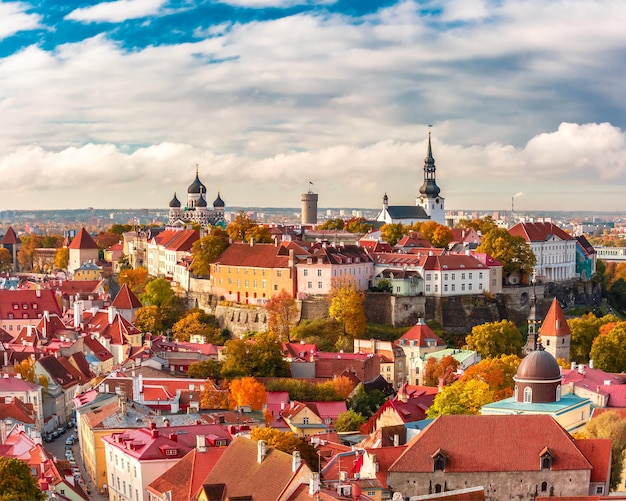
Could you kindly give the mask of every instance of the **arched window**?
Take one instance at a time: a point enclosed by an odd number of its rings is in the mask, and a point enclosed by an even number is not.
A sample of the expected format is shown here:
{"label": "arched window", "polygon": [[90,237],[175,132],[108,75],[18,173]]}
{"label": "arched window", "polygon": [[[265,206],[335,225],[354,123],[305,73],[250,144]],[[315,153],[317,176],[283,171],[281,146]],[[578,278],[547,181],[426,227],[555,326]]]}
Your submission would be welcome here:
{"label": "arched window", "polygon": [[561,397],[561,385],[558,385],[556,389],[556,400],[557,402],[560,401]]}
{"label": "arched window", "polygon": [[524,390],[524,403],[532,403],[532,388],[530,387],[526,387]]}
{"label": "arched window", "polygon": [[441,484],[436,484],[435,487],[435,493],[440,493],[442,492],[442,488]]}
{"label": "arched window", "polygon": [[514,390],[514,398],[517,402],[518,396],[518,387],[519,386],[515,385]]}
{"label": "arched window", "polygon": [[434,462],[434,470],[437,471],[443,471],[445,466],[445,461],[443,457],[437,457]]}
{"label": "arched window", "polygon": [[547,490],[547,482],[542,482],[541,487],[541,492],[546,492]]}

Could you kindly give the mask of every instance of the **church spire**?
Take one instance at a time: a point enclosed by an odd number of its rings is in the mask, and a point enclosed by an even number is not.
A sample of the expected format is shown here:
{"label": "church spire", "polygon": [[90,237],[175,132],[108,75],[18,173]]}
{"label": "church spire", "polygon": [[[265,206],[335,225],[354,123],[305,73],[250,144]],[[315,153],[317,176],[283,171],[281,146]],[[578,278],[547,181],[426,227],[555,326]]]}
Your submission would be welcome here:
{"label": "church spire", "polygon": [[432,153],[431,132],[429,128],[428,137],[428,151],[424,163],[424,181],[419,191],[421,195],[430,198],[435,198],[439,196],[440,190],[436,183],[436,172],[435,161]]}

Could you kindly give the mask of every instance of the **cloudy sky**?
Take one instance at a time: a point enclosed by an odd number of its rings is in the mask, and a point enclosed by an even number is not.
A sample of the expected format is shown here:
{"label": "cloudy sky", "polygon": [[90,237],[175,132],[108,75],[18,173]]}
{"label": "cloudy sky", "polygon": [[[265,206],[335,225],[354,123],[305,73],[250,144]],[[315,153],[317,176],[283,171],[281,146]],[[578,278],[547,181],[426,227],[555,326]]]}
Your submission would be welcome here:
{"label": "cloudy sky", "polygon": [[211,202],[219,188],[227,206],[298,207],[300,195],[312,181],[322,207],[379,207],[385,191],[394,205],[413,204],[424,175],[422,171],[430,123],[438,181],[448,209],[509,209],[514,195],[516,209],[626,211],[626,28],[626,2],[614,0],[221,0],[118,0],[103,2],[84,0],[0,1],[0,209],[166,207],[175,189],[182,199],[198,165]]}

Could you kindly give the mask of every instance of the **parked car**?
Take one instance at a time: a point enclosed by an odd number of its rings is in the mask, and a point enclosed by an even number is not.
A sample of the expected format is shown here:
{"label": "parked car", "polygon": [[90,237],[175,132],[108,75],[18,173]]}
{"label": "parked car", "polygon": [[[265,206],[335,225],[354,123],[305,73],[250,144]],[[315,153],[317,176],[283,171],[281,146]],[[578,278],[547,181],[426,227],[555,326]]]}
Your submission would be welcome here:
{"label": "parked car", "polygon": [[70,446],[74,444],[74,437],[72,436],[70,436],[66,439],[65,444]]}

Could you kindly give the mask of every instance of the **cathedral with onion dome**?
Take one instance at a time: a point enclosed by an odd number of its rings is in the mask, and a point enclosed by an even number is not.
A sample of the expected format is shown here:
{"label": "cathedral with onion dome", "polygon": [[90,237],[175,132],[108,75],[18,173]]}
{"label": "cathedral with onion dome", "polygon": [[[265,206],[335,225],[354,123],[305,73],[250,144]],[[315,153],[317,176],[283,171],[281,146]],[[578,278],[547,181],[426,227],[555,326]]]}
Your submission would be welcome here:
{"label": "cathedral with onion dome", "polygon": [[169,217],[168,224],[173,226],[190,224],[188,223],[198,224],[202,226],[213,225],[226,226],[224,215],[225,211],[225,204],[220,195],[219,189],[211,208],[209,208],[206,198],[207,191],[205,185],[200,181],[198,171],[198,165],[196,165],[196,173],[194,181],[187,189],[187,200],[184,208],[175,191],[173,199],[169,202]]}

